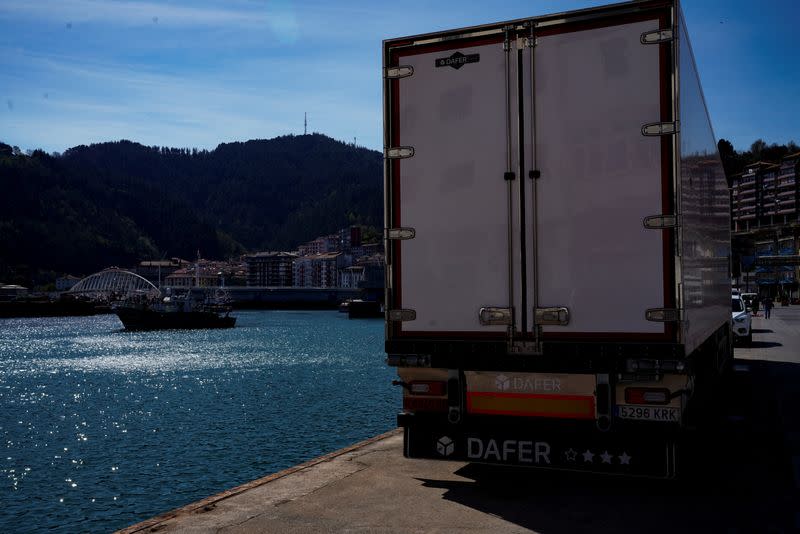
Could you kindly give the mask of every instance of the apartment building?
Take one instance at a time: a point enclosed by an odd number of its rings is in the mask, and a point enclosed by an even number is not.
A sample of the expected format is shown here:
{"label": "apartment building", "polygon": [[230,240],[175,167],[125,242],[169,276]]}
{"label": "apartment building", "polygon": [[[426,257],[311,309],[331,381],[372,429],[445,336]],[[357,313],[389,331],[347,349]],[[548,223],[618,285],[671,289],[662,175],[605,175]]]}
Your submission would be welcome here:
{"label": "apartment building", "polygon": [[795,153],[784,157],[780,163],[758,162],[747,166],[743,172],[732,176],[731,195],[732,231],[738,233],[755,231],[760,229],[798,224],[798,179],[800,159],[800,153]]}
{"label": "apartment building", "polygon": [[759,293],[762,297],[767,295],[779,298],[796,298],[798,291],[798,266],[800,242],[800,152],[785,156],[778,162],[758,162],[747,166],[743,172],[731,177],[731,227],[734,239],[734,253],[739,263],[734,269],[739,287]]}
{"label": "apartment building", "polygon": [[336,252],[318,254],[298,257],[294,262],[294,283],[295,287],[309,287],[330,288],[339,287],[340,281],[339,271],[349,266],[351,261],[351,257],[342,253]]}
{"label": "apartment building", "polygon": [[247,267],[247,286],[253,286],[286,287],[290,287],[294,285],[294,272],[293,265],[298,256],[292,253],[275,251],[277,252],[261,252],[246,256],[245,260]]}
{"label": "apartment building", "polygon": [[365,267],[361,265],[355,265],[353,266],[347,267],[341,270],[340,277],[340,287],[345,288],[358,288],[360,283],[364,280]]}
{"label": "apartment building", "polygon": [[303,244],[298,247],[299,255],[302,256],[316,255],[321,254],[340,251],[340,238],[338,234],[325,235]]}

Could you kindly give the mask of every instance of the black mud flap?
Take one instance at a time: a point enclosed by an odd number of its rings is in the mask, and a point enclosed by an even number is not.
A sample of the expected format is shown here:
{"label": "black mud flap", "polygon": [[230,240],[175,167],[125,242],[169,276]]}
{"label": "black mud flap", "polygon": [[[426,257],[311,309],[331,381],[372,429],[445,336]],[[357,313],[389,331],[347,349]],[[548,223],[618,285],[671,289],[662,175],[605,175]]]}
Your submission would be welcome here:
{"label": "black mud flap", "polygon": [[405,426],[404,439],[404,457],[522,466],[549,469],[659,478],[674,478],[676,474],[676,445],[674,441],[650,437],[646,441],[632,436],[564,434],[528,433],[524,431],[498,430],[470,431],[447,425],[436,429],[424,426]]}

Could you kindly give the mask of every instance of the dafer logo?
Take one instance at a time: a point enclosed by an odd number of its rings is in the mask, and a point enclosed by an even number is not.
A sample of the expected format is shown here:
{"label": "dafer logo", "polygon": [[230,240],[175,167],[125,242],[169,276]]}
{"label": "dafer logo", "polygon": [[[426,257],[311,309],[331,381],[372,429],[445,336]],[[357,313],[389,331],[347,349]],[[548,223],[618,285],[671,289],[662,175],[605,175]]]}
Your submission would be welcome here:
{"label": "dafer logo", "polygon": [[446,436],[444,436],[438,440],[436,448],[439,454],[446,457],[451,455],[454,451],[454,444],[453,440]]}
{"label": "dafer logo", "polygon": [[496,377],[496,388],[500,391],[507,391],[511,385],[509,377],[501,374]]}
{"label": "dafer logo", "polygon": [[542,375],[520,376],[508,376],[501,374],[495,377],[495,387],[497,391],[533,392],[558,393],[562,392],[562,386],[560,378]]}
{"label": "dafer logo", "polygon": [[450,67],[457,70],[461,68],[466,64],[480,62],[480,54],[471,54],[465,55],[460,52],[456,52],[448,57],[438,58],[434,61],[437,68],[444,67]]}

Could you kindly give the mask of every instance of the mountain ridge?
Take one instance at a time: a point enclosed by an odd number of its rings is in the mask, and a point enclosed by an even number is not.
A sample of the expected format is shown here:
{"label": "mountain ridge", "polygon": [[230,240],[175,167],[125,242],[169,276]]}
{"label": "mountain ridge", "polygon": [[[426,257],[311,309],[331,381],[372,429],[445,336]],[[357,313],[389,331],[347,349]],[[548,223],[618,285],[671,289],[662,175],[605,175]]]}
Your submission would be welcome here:
{"label": "mountain ridge", "polygon": [[37,150],[26,156],[0,142],[0,187],[5,193],[0,200],[0,280],[24,278],[26,274],[48,271],[87,274],[112,264],[127,265],[142,259],[157,259],[166,255],[193,258],[198,248],[206,258],[224,258],[255,250],[289,250],[304,242],[352,224],[382,227],[382,153],[338,141],[319,134],[223,143],[210,150],[147,146],[127,140],[75,146],[56,156]]}

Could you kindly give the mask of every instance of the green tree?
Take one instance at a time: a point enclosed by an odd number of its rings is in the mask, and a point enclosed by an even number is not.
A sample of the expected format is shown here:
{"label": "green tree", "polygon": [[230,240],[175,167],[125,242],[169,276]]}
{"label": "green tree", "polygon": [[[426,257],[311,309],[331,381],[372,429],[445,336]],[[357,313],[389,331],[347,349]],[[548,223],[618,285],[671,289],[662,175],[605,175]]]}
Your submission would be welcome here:
{"label": "green tree", "polygon": [[762,152],[768,147],[767,143],[762,139],[759,138],[751,144],[750,152],[755,160],[759,162],[762,156]]}

